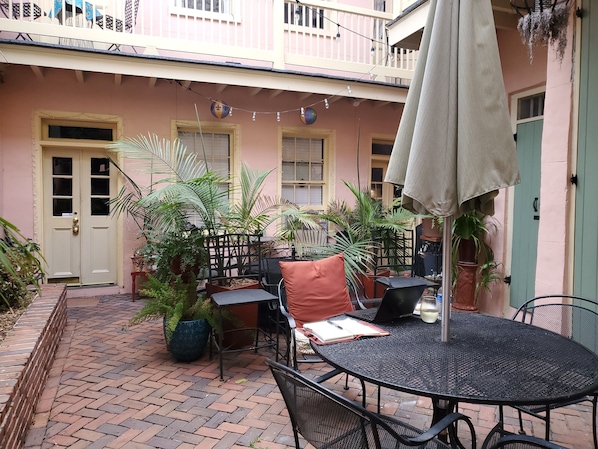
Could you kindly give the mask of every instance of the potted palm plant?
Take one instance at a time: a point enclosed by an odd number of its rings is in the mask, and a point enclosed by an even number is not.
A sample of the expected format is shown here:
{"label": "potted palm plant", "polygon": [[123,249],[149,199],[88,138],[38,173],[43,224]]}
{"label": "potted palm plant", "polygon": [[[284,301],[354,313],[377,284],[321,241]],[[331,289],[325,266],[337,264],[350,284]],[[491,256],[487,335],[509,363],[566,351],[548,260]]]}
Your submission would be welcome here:
{"label": "potted palm plant", "polygon": [[[146,249],[150,247],[156,261],[156,274],[162,282],[169,273],[177,274],[177,266],[182,263],[182,268],[190,268],[196,265],[203,269],[206,278],[211,277],[214,268],[231,266],[231,262],[225,259],[229,254],[225,251],[206,250],[203,240],[231,232],[244,234],[261,233],[283,215],[301,217],[299,208],[287,202],[277,201],[261,194],[263,182],[271,171],[254,171],[243,163],[238,188],[223,189],[226,180],[220,178],[196,152],[190,151],[177,139],[172,142],[150,135],[136,138],[128,138],[110,145],[109,150],[121,156],[133,165],[151,174],[150,185],[141,187],[129,176],[125,176],[129,188],[121,190],[113,202],[115,213],[128,213],[143,224]],[[245,323],[257,321],[257,308],[253,307],[255,318],[238,317]],[[246,260],[242,257],[235,257],[239,274],[252,267],[239,267],[239,261]],[[193,273],[194,277],[200,272],[196,269]],[[195,249],[195,253],[189,253],[190,248]],[[220,272],[215,277],[222,277]]]}
{"label": "potted palm plant", "polygon": [[[371,291],[365,291],[368,296],[373,297],[373,283],[371,270],[375,262],[376,253],[380,250],[384,253],[384,247],[389,236],[398,234],[413,228],[416,215],[401,206],[399,198],[395,199],[387,208],[378,200],[372,198],[368,191],[361,189],[357,186],[344,181],[345,186],[349,189],[355,200],[353,208],[343,201],[332,201],[326,211],[319,217],[328,221],[334,227],[335,233],[332,244],[319,246],[316,252],[319,256],[325,257],[334,254],[343,253],[348,277],[357,284],[361,284],[366,288],[371,285]],[[393,271],[400,273],[405,267],[391,263]],[[395,260],[401,259],[400,255],[395,254]]]}
{"label": "potted palm plant", "polygon": [[471,211],[454,220],[452,238],[452,244],[454,291],[453,308],[461,310],[477,312],[477,300],[481,291],[489,289],[492,282],[500,278],[498,270],[498,264],[495,260],[492,248],[486,240],[491,232],[492,223],[487,220],[487,216],[475,211]]}

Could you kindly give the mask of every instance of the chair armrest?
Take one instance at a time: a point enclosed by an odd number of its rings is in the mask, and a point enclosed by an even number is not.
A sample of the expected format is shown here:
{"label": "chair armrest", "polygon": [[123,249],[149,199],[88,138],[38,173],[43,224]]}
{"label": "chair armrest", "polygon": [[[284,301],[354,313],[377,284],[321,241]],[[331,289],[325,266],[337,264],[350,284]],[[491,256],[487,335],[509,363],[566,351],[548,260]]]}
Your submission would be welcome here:
{"label": "chair armrest", "polygon": [[460,413],[455,412],[448,415],[432,426],[424,432],[416,436],[408,437],[399,433],[405,430],[405,424],[389,416],[381,415],[377,415],[380,419],[384,428],[396,438],[405,440],[408,440],[410,445],[416,445],[423,444],[435,438],[447,428],[451,438],[459,447],[464,447],[460,442],[456,434],[456,422],[461,421],[466,423],[471,435],[471,449],[476,449],[476,436],[474,427],[469,417]]}

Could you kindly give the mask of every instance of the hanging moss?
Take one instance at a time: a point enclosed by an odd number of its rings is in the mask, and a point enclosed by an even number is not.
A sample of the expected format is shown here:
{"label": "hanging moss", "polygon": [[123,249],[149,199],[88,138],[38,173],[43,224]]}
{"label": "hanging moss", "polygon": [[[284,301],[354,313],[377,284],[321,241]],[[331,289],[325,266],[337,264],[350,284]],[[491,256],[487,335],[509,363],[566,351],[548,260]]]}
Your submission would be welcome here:
{"label": "hanging moss", "polygon": [[562,62],[567,43],[567,27],[570,9],[567,4],[562,4],[554,7],[545,9],[537,8],[519,19],[518,27],[523,43],[527,46],[531,64],[533,57],[533,48],[539,45],[555,45],[558,59]]}

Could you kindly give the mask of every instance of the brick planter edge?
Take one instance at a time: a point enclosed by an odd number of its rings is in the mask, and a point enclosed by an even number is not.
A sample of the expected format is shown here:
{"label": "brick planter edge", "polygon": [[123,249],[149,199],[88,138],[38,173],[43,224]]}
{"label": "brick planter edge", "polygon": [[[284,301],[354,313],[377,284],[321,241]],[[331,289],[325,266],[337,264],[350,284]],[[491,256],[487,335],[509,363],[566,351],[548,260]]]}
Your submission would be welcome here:
{"label": "brick planter edge", "polygon": [[38,400],[44,388],[55,354],[66,324],[67,316],[66,285],[62,284],[42,285],[41,293],[37,296],[0,345],[0,449],[17,449],[22,447]]}

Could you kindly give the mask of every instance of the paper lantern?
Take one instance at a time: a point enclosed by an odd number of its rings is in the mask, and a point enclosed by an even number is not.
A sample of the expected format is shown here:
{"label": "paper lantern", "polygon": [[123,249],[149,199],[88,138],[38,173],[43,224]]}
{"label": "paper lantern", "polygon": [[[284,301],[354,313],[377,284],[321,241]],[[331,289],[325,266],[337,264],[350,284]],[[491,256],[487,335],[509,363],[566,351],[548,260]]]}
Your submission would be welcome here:
{"label": "paper lantern", "polygon": [[308,108],[302,109],[300,117],[302,123],[309,125],[314,124],[317,118],[317,115],[316,111],[312,108],[310,107],[306,107]]}
{"label": "paper lantern", "polygon": [[213,101],[210,108],[211,114],[215,117],[220,119],[225,118],[229,115],[230,109],[230,107],[225,103],[221,101]]}

